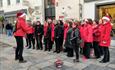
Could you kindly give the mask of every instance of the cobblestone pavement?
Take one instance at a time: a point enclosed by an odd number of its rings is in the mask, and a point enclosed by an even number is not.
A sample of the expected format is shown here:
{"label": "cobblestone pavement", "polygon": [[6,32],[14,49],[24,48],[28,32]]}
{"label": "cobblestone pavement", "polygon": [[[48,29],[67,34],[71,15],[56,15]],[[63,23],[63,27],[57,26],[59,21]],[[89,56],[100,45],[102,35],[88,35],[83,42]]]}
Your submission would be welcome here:
{"label": "cobblestone pavement", "polygon": [[15,50],[12,45],[7,45],[9,44],[3,43],[0,39],[0,70],[59,70],[57,69],[55,67],[54,63],[58,57],[59,58],[64,62],[64,63],[63,67],[60,70],[115,70],[115,47],[111,47],[110,49],[111,57],[111,61],[108,63],[103,64],[98,62],[103,58],[97,59],[90,59],[86,61],[83,61],[81,57],[80,58],[80,62],[78,63],[73,63],[73,59],[75,58],[70,58],[66,57],[66,53],[63,53],[63,52],[59,54],[53,53],[53,51],[49,52],[45,52],[42,50],[43,51],[39,50],[27,49],[25,47],[24,52],[24,54],[23,55],[25,60],[27,60],[27,63],[18,63],[18,61],[15,61],[14,58],[14,54]]}

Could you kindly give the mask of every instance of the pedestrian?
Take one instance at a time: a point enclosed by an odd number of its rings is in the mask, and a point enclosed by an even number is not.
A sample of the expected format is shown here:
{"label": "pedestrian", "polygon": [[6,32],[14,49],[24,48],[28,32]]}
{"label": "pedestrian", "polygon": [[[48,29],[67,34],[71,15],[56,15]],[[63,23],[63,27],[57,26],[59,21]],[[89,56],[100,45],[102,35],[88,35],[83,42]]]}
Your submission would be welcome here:
{"label": "pedestrian", "polygon": [[96,59],[100,58],[100,54],[99,41],[99,37],[100,35],[98,22],[95,20],[93,22],[93,45],[95,57]]}
{"label": "pedestrian", "polygon": [[47,38],[48,40],[47,35],[48,24],[45,20],[44,27],[43,26],[44,30],[44,46],[45,50],[43,51],[47,51],[48,49]]}
{"label": "pedestrian", "polygon": [[54,41],[54,24],[51,19],[48,19],[47,22],[48,22],[48,26],[46,34],[47,40],[47,46],[49,52],[50,50],[51,52],[52,48]]}
{"label": "pedestrian", "polygon": [[83,54],[85,58],[85,59],[89,59],[90,57],[90,50],[91,52],[90,48],[92,48],[93,37],[93,33],[92,24],[88,19],[85,19],[85,20],[84,24],[85,22],[84,27],[84,41]]}
{"label": "pedestrian", "polygon": [[74,62],[79,62],[79,52],[80,40],[80,33],[78,27],[78,23],[76,22],[75,21],[72,25],[72,30],[71,34],[70,38],[71,36],[70,41],[71,42],[74,52],[75,50],[76,58],[74,60]]}
{"label": "pedestrian", "polygon": [[27,35],[27,39],[26,39],[28,44],[28,48],[29,50],[32,46],[34,50],[35,48],[35,42],[34,35],[34,31],[35,31],[32,24],[30,20],[28,20],[27,23],[30,30],[29,29],[26,35]]}
{"label": "pedestrian", "polygon": [[37,51],[38,49],[43,50],[42,38],[43,36],[43,26],[42,26],[40,21],[37,21],[35,27],[35,34],[36,46]]}
{"label": "pedestrian", "polygon": [[[101,18],[99,21],[99,24],[98,29],[100,34],[99,39],[99,44],[101,40],[103,29],[103,22]],[[103,51],[103,47],[100,46],[100,44],[99,45],[100,51],[100,56],[103,56],[104,52]]]}
{"label": "pedestrian", "polygon": [[13,25],[10,23],[6,24],[6,25],[5,29],[6,27],[6,32],[8,36],[12,36],[13,32]]}
{"label": "pedestrian", "polygon": [[100,46],[103,47],[104,56],[102,60],[101,59],[100,63],[105,63],[110,61],[110,57],[109,48],[111,40],[111,36],[110,35],[112,28],[110,21],[110,18],[105,16],[102,18],[103,22],[102,31],[101,35]]}
{"label": "pedestrian", "polygon": [[[65,44],[66,39],[67,35],[67,32],[69,28],[69,24],[67,23],[70,21],[66,20],[64,24],[64,40],[63,44]],[[67,48],[65,46],[64,48],[64,52],[67,52]]]}
{"label": "pedestrian", "polygon": [[16,41],[17,45],[15,53],[15,60],[19,60],[19,63],[24,63],[28,61],[24,60],[23,55],[23,49],[24,45],[23,42],[23,38],[29,29],[25,19],[26,19],[26,14],[21,12],[18,12],[17,14],[17,18],[16,22],[17,22],[15,26],[14,36],[15,36]]}
{"label": "pedestrian", "polygon": [[65,44],[64,45],[67,51],[67,56],[69,57],[73,57],[74,56],[73,49],[70,39],[71,39],[72,27],[72,22],[69,22],[69,28],[67,32],[67,35],[65,40]]}
{"label": "pedestrian", "polygon": [[59,53],[61,52],[63,47],[62,48],[63,44],[64,34],[64,28],[62,20],[59,20],[57,23],[56,27],[55,28],[55,41],[56,47],[54,52]]}

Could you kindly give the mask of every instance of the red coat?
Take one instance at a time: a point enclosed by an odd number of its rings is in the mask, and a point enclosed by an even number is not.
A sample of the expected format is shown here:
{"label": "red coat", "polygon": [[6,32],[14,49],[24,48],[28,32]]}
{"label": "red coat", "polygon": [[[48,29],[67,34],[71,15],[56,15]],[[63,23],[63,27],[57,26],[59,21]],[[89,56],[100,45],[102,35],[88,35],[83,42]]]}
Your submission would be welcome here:
{"label": "red coat", "polygon": [[101,27],[101,31],[100,42],[100,46],[105,47],[109,47],[110,46],[111,38],[110,34],[112,29],[112,27],[110,23],[111,22],[107,22],[107,23],[102,25]]}
{"label": "red coat", "polygon": [[51,33],[51,40],[54,41],[54,32],[55,26],[53,22],[51,25],[51,30],[52,28]]}
{"label": "red coat", "polygon": [[84,25],[82,25],[79,27],[80,35],[81,39],[84,41],[85,40],[84,37],[85,36],[84,33],[85,28],[84,30]]}
{"label": "red coat", "polygon": [[16,29],[17,29],[15,33],[14,31],[14,36],[25,36],[25,35],[28,31],[30,29],[27,24],[25,20],[26,19],[20,18],[17,19]]}
{"label": "red coat", "polygon": [[47,32],[48,26],[48,24],[46,23],[44,23],[44,37],[45,37]]}
{"label": "red coat", "polygon": [[99,42],[100,40],[99,41],[100,35],[99,26],[98,25],[94,25],[93,28],[93,41]]}
{"label": "red coat", "polygon": [[69,30],[69,27],[67,23],[65,23],[64,26],[64,40],[66,39],[68,28]]}
{"label": "red coat", "polygon": [[93,30],[92,25],[88,24],[85,24],[85,26],[83,30],[84,34],[84,41],[87,42],[93,42]]}
{"label": "red coat", "polygon": [[29,34],[33,34],[34,32],[34,28],[32,26],[28,26],[29,30],[26,32]]}

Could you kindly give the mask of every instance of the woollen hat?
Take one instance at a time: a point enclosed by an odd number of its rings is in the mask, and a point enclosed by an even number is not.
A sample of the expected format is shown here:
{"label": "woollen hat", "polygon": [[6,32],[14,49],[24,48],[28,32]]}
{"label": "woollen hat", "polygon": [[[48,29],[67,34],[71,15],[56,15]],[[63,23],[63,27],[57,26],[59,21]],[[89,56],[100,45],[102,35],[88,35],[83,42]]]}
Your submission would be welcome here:
{"label": "woollen hat", "polygon": [[19,12],[18,12],[16,16],[18,17],[22,17],[26,15],[25,13]]}
{"label": "woollen hat", "polygon": [[110,21],[110,18],[106,16],[105,16],[101,19],[104,20]]}

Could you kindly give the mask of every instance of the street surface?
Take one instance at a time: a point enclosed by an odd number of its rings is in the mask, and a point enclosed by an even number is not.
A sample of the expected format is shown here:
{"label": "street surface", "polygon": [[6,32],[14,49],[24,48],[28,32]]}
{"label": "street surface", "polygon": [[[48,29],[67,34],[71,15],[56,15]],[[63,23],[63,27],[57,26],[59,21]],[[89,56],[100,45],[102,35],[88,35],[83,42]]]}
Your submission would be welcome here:
{"label": "street surface", "polygon": [[78,63],[73,63],[73,59],[75,58],[68,58],[66,55],[66,53],[63,53],[63,52],[59,54],[53,53],[53,51],[51,52],[46,52],[39,50],[28,49],[26,48],[24,49],[24,53],[23,55],[25,60],[27,60],[27,63],[17,63],[19,62],[14,60],[14,54],[15,50],[16,49],[12,48],[16,46],[15,41],[16,40],[12,37],[8,37],[5,35],[0,35],[0,70],[57,70],[54,64],[54,63],[58,57],[59,58],[64,62],[64,64],[61,70],[115,70],[115,40],[112,40],[112,45],[111,43],[112,47],[111,45],[110,50],[111,59],[109,63],[107,63],[103,64],[98,62],[103,58],[97,59],[90,59],[86,61],[83,61],[80,55],[80,62]]}

